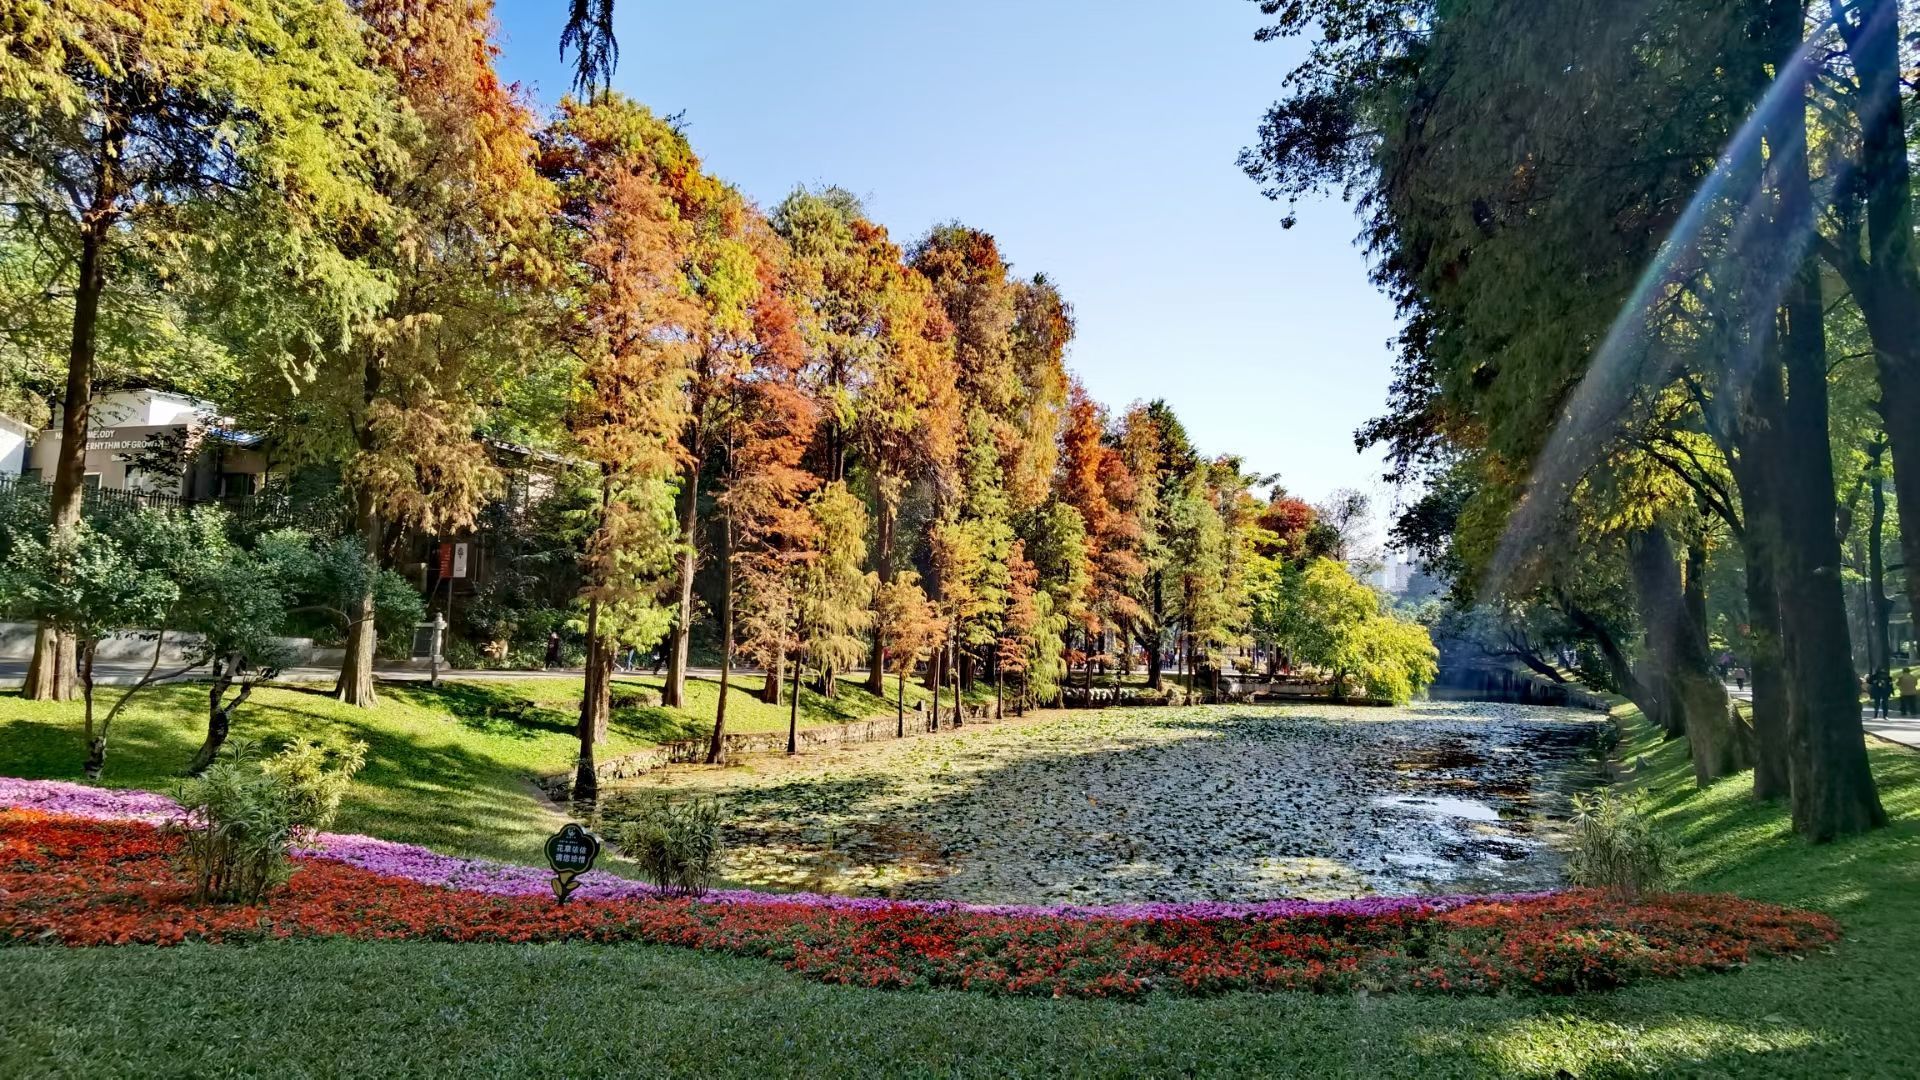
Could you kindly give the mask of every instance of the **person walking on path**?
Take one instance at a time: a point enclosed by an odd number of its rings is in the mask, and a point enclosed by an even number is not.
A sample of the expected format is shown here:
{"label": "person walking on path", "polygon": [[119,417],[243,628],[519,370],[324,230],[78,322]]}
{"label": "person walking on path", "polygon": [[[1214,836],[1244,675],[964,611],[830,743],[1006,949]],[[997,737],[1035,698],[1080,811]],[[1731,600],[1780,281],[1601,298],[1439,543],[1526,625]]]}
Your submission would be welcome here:
{"label": "person walking on path", "polygon": [[544,667],[550,669],[559,667],[561,662],[561,639],[557,631],[550,631],[544,662]]}
{"label": "person walking on path", "polygon": [[1894,683],[1885,668],[1874,670],[1868,681],[1869,695],[1872,701],[1875,719],[1885,719],[1888,715],[1888,706]]}
{"label": "person walking on path", "polygon": [[1904,671],[1897,681],[1900,713],[1901,717],[1913,717],[1920,714],[1920,677],[1910,668]]}

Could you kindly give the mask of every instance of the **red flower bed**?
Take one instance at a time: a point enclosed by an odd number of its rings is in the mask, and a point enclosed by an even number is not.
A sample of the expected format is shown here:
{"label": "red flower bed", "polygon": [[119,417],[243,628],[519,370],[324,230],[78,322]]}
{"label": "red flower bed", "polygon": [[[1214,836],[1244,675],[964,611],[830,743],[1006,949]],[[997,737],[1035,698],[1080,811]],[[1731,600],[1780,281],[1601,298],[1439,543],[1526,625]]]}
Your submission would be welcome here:
{"label": "red flower bed", "polygon": [[1467,993],[1530,987],[1553,993],[1608,988],[1639,979],[1735,968],[1758,956],[1801,953],[1835,941],[1838,927],[1825,917],[1725,896],[1673,895],[1627,902],[1589,891],[1522,900],[1477,902],[1448,911],[1262,919],[1142,919],[1011,916],[902,907],[873,911],[790,904],[722,904],[660,899],[577,902],[561,908],[549,901],[457,891],[377,874],[324,859],[302,860],[288,885],[259,906],[195,906],[174,863],[175,838],[148,825],[0,811],[0,942],[91,945],[339,936],[365,940],[646,942],[764,957],[822,982],[881,987],[939,986],[1023,994],[1132,997],[1157,988],[1205,994],[1233,990],[1412,990]]}

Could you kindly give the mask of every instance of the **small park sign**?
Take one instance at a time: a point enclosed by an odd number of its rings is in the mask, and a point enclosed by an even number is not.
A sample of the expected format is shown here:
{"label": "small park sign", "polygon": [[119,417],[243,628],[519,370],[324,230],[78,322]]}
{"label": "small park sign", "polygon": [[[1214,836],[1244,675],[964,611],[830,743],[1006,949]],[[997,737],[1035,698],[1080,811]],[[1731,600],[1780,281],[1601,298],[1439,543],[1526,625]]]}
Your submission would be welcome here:
{"label": "small park sign", "polygon": [[555,874],[551,885],[558,901],[563,904],[578,886],[577,877],[592,869],[601,847],[599,839],[576,823],[568,823],[545,843],[545,853]]}

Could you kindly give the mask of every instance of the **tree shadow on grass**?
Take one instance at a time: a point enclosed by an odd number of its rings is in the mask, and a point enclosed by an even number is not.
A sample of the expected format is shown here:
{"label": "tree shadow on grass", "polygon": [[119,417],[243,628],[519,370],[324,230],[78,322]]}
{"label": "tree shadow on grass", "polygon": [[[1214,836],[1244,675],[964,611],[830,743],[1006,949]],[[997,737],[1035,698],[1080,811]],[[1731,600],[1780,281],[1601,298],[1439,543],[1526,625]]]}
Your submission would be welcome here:
{"label": "tree shadow on grass", "polygon": [[386,692],[415,707],[447,713],[464,727],[484,734],[525,739],[555,734],[572,735],[576,726],[575,719],[566,712],[542,706],[512,691],[505,685],[443,681],[438,687],[417,684],[388,686]]}

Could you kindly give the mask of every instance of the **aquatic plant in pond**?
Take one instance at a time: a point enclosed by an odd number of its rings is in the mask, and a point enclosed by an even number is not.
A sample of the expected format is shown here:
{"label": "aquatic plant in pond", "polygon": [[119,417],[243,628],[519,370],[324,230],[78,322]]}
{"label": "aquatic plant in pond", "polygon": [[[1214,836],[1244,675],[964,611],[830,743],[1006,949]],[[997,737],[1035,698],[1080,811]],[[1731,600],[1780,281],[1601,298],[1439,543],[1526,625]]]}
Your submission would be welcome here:
{"label": "aquatic plant in pond", "polygon": [[931,740],[873,746],[717,772],[668,771],[610,789],[601,806],[610,830],[628,815],[628,803],[664,791],[722,796],[730,805],[726,878],[758,887],[997,904],[1089,905],[1346,897],[1355,895],[1535,891],[1563,884],[1561,844],[1571,813],[1570,796],[1601,779],[1587,750],[1597,726],[1590,714],[1502,705],[1424,703],[1396,710],[1327,706],[1107,709],[973,729]]}

